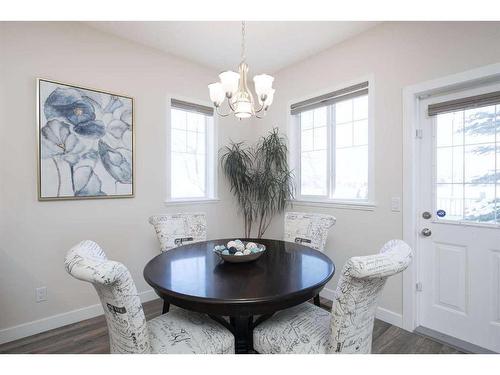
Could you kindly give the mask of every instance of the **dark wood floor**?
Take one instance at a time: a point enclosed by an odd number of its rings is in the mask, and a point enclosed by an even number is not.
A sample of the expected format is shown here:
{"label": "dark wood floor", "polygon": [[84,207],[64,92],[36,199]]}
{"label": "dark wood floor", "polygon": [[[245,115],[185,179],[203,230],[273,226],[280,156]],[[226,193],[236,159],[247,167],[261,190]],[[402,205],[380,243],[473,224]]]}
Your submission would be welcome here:
{"label": "dark wood floor", "polygon": [[[85,353],[89,354],[102,353],[109,353],[109,346],[107,329],[104,317],[99,316],[94,318],[14,341],[0,346],[0,353],[41,353],[54,354]],[[376,319],[374,327],[372,353],[401,354],[407,353],[432,354],[444,353],[449,354],[456,354],[461,353],[452,348],[417,334],[406,331]],[[160,300],[155,300],[144,304],[145,315],[148,320],[160,315],[162,304]],[[331,308],[331,301],[322,299],[322,306],[327,309]]]}

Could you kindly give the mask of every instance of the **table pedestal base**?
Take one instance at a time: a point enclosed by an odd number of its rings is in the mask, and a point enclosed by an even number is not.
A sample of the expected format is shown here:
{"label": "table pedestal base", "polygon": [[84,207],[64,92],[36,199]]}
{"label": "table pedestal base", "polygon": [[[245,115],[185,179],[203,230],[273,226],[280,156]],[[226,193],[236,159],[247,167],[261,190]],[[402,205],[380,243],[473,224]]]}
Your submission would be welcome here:
{"label": "table pedestal base", "polygon": [[254,321],[254,316],[237,316],[229,318],[229,323],[222,317],[213,315],[209,315],[212,319],[231,331],[235,338],[235,354],[243,354],[254,353],[253,344],[253,329],[261,323],[271,317],[273,313],[261,315]]}
{"label": "table pedestal base", "polygon": [[246,354],[253,350],[253,316],[237,316],[235,317],[230,317],[230,323],[233,329],[233,333],[235,338],[235,354]]}

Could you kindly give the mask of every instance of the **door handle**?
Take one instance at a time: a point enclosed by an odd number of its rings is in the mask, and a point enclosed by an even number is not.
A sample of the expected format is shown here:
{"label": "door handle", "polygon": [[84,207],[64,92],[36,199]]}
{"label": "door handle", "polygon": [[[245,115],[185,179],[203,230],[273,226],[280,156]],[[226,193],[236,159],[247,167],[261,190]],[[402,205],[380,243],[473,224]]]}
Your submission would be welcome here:
{"label": "door handle", "polygon": [[432,232],[429,228],[423,228],[421,232],[421,233],[424,237],[428,237],[431,236]]}

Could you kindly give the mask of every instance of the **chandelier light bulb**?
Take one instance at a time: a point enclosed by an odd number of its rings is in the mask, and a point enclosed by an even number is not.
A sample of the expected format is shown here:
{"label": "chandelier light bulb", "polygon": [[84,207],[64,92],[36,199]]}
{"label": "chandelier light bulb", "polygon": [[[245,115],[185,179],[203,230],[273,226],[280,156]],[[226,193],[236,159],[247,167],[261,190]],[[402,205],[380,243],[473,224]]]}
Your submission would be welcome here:
{"label": "chandelier light bulb", "polygon": [[[275,90],[276,89],[271,89],[266,95],[262,97],[260,96],[258,97],[258,101],[261,106],[269,107],[272,104],[274,96]],[[264,100],[262,99],[265,98]]]}
{"label": "chandelier light bulb", "polygon": [[238,87],[240,76],[239,74],[233,71],[224,71],[226,72],[222,72],[219,76],[222,86],[226,95],[229,97],[235,94],[238,89]]}
{"label": "chandelier light bulb", "polygon": [[273,103],[274,93],[275,93],[275,89],[271,89],[268,93],[264,104],[268,107]]}
{"label": "chandelier light bulb", "polygon": [[224,100],[226,94],[225,94],[223,86],[220,82],[216,82],[208,85],[210,98],[213,103],[217,106],[220,106],[221,104]]}

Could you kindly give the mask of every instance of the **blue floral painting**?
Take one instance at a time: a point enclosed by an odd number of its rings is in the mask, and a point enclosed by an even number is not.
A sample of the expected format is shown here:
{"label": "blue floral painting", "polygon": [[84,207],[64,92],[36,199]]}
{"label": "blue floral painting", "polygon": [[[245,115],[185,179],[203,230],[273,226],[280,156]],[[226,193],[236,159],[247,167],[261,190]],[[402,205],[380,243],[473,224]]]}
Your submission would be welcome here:
{"label": "blue floral painting", "polygon": [[39,184],[39,200],[120,197],[134,197],[133,141],[134,133],[133,125],[133,99],[125,96],[39,79],[38,86]]}

